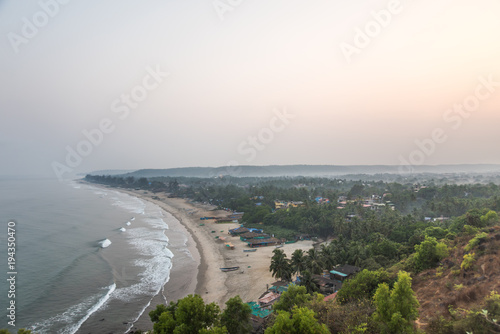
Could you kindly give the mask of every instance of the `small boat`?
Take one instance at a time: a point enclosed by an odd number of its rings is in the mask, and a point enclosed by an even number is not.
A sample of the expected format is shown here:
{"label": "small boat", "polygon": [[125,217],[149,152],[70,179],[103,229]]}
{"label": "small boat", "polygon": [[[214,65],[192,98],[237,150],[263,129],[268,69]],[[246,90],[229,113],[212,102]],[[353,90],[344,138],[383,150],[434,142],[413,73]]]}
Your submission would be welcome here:
{"label": "small boat", "polygon": [[237,267],[230,267],[224,268],[220,268],[220,270],[224,272],[235,271],[239,269],[239,266],[235,266]]}
{"label": "small boat", "polygon": [[243,250],[243,252],[255,252],[258,250],[256,249],[247,249]]}
{"label": "small boat", "polygon": [[276,245],[275,248],[282,248],[283,246],[281,243],[280,245]]}

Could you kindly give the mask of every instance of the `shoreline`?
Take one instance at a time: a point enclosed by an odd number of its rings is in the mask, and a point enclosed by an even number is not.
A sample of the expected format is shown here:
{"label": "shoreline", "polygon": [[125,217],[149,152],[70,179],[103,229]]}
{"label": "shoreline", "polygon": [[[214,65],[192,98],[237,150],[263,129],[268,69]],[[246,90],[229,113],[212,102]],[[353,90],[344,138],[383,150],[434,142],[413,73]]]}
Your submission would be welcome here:
{"label": "shoreline", "polygon": [[[256,301],[266,290],[268,285],[276,281],[272,276],[269,270],[270,261],[275,247],[268,247],[258,248],[256,252],[250,253],[242,252],[249,247],[237,237],[229,236],[228,230],[239,227],[241,223],[230,223],[216,224],[211,220],[200,220],[200,217],[209,216],[224,217],[229,213],[222,210],[216,210],[215,206],[199,203],[193,203],[186,199],[178,198],[169,198],[163,193],[155,194],[149,191],[118,188],[81,181],[86,184],[111,189],[142,199],[157,205],[163,210],[171,214],[187,232],[187,247],[198,264],[196,276],[193,272],[186,272],[181,263],[175,263],[175,255],[169,281],[164,285],[160,293],[153,297],[149,306],[145,308],[144,312],[134,323],[131,330],[149,330],[153,328],[149,316],[149,312],[155,309],[157,304],[162,304],[184,298],[189,294],[198,294],[208,303],[214,302],[224,309],[226,301],[238,294],[244,302]],[[301,241],[296,243],[283,245],[283,249],[289,258],[295,249],[307,250],[313,247],[313,241]],[[233,251],[228,248],[215,236],[223,236],[236,247]],[[239,266],[239,271],[223,272],[218,268]]]}

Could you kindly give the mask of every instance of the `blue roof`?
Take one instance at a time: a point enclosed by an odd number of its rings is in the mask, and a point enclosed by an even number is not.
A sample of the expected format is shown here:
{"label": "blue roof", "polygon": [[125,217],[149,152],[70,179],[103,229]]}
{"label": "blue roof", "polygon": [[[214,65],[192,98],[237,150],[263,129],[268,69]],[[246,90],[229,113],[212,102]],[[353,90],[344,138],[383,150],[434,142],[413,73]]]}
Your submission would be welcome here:
{"label": "blue roof", "polygon": [[349,275],[333,270],[331,270],[330,273],[332,274],[339,275],[343,277],[347,277]]}

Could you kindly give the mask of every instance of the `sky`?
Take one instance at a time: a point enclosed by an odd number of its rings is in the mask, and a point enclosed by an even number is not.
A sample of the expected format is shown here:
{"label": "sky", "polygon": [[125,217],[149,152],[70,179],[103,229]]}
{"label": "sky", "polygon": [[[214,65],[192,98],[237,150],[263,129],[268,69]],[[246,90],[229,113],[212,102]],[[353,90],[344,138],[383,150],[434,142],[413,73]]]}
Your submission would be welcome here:
{"label": "sky", "polygon": [[106,1],[86,0],[0,0],[0,175],[41,175],[62,178],[95,170],[187,167],[195,166],[314,164],[354,165],[395,165],[500,163],[500,132],[498,128],[500,117],[500,2],[493,0],[348,1],[332,0],[301,1],[295,0],[110,0]]}

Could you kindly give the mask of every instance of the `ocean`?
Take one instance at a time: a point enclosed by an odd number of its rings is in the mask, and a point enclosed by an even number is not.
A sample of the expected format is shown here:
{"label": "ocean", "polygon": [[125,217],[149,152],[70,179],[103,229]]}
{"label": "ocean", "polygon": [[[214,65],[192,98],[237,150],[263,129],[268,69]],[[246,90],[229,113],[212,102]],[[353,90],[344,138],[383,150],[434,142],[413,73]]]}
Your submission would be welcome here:
{"label": "ocean", "polygon": [[[197,265],[187,246],[188,239],[186,231],[174,217],[154,204],[112,189],[102,188],[73,181],[61,182],[49,179],[0,179],[0,210],[2,223],[0,237],[0,268],[5,273],[0,285],[0,306],[3,311],[0,320],[0,328],[6,328],[14,333],[19,328],[29,328],[38,333],[125,333],[133,328],[134,324],[155,296],[160,294],[165,302],[169,302],[169,296],[162,288],[169,281],[173,264],[193,270]],[[7,274],[7,223],[13,219],[16,224],[16,327],[9,326],[6,310],[9,306]]]}

